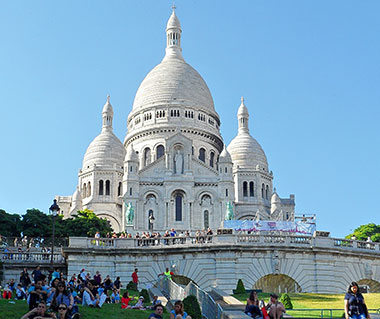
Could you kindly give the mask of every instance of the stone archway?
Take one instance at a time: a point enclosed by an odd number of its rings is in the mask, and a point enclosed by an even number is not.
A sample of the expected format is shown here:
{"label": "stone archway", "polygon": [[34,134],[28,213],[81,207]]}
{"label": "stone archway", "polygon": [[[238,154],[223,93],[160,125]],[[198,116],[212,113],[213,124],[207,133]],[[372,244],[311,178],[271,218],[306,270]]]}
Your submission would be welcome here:
{"label": "stone archway", "polygon": [[357,282],[359,286],[367,286],[368,288],[368,292],[373,293],[379,293],[380,291],[380,282],[374,280],[368,279],[362,279]]}
{"label": "stone archway", "polygon": [[253,289],[257,289],[267,293],[275,292],[276,293],[288,293],[301,292],[302,290],[301,286],[292,278],[287,275],[283,274],[270,274],[262,277],[254,284]]}

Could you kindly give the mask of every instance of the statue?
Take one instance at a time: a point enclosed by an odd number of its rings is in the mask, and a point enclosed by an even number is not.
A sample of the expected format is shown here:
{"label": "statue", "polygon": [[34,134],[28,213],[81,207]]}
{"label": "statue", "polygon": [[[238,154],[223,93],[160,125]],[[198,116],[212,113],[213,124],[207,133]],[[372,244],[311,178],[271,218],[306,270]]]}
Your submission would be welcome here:
{"label": "statue", "polygon": [[177,154],[176,152],[174,159],[175,165],[175,173],[178,174],[182,174],[183,170],[183,156],[180,151],[181,150],[177,150]]}
{"label": "statue", "polygon": [[133,225],[134,214],[134,210],[133,206],[131,202],[130,202],[125,205],[126,221],[128,226]]}
{"label": "statue", "polygon": [[229,202],[231,201],[227,202],[226,207],[226,211],[225,220],[233,220],[234,218],[233,207],[231,202]]}

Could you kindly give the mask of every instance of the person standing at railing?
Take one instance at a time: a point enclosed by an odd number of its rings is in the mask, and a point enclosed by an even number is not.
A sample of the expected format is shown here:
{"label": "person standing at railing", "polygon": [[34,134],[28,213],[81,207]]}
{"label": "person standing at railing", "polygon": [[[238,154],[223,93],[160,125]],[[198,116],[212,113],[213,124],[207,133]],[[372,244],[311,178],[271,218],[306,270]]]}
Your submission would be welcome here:
{"label": "person standing at railing", "polygon": [[96,246],[99,246],[100,232],[96,232],[94,237],[95,237]]}
{"label": "person standing at railing", "polygon": [[170,271],[168,267],[166,267],[166,271],[162,273],[161,273],[157,276],[165,276],[163,277],[167,280],[172,280],[172,275],[173,277],[174,273]]}
{"label": "person standing at railing", "polygon": [[370,317],[366,304],[365,304],[363,295],[360,293],[358,284],[356,282],[352,282],[348,287],[348,290],[346,294],[344,299],[345,311],[345,318],[348,319],[352,318],[353,319],[370,319]]}

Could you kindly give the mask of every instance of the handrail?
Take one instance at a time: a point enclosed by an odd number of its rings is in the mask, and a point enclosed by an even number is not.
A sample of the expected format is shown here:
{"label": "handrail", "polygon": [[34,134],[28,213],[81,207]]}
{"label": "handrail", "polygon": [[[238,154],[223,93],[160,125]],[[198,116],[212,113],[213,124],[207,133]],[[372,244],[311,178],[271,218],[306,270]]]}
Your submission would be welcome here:
{"label": "handrail", "polygon": [[100,249],[147,248],[164,247],[185,245],[187,246],[208,245],[213,246],[230,244],[246,246],[257,246],[259,247],[269,245],[289,247],[319,248],[324,249],[328,248],[346,250],[364,251],[378,253],[380,252],[380,243],[376,243],[326,237],[298,236],[299,235],[257,234],[220,234],[218,235],[182,236],[168,237],[142,238],[98,238],[70,237],[69,247]]}

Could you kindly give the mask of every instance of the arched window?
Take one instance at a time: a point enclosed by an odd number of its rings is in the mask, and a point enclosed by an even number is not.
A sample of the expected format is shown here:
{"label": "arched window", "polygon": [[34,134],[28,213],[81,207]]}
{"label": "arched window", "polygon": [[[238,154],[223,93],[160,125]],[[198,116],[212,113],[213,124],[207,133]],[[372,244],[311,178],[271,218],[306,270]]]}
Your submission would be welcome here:
{"label": "arched window", "polygon": [[87,187],[85,182],[83,185],[82,193],[84,196],[82,197],[87,197]]}
{"label": "arched window", "polygon": [[209,213],[206,209],[204,212],[204,227],[206,230],[209,226]]}
{"label": "arched window", "polygon": [[182,194],[178,193],[177,193],[175,197],[175,220],[178,221],[182,221],[182,208],[183,198]]}
{"label": "arched window", "polygon": [[205,150],[204,148],[200,148],[199,153],[199,159],[204,162],[205,162]]}
{"label": "arched window", "polygon": [[264,195],[265,191],[265,186],[266,185],[262,184],[261,191],[262,198],[264,198],[265,194]]}
{"label": "arched window", "polygon": [[210,154],[210,166],[213,167],[214,167],[214,160],[215,154],[216,153],[212,152]]}
{"label": "arched window", "polygon": [[92,183],[88,182],[87,187],[87,196],[91,196],[91,184]]}
{"label": "arched window", "polygon": [[145,148],[144,153],[144,166],[146,166],[150,164],[151,160],[151,152],[150,148]]}
{"label": "arched window", "polygon": [[269,198],[269,186],[267,185],[266,187],[265,196],[268,201]]}
{"label": "arched window", "polygon": [[254,197],[254,183],[252,180],[249,184],[249,189],[250,197]]}
{"label": "arched window", "polygon": [[121,196],[122,194],[122,184],[123,183],[119,182],[118,189],[118,196]]}
{"label": "arched window", "polygon": [[104,184],[103,180],[100,180],[99,183],[99,195],[104,195]]}
{"label": "arched window", "polygon": [[158,159],[162,157],[163,155],[164,157],[165,149],[163,145],[159,145],[158,147],[157,145],[156,152],[156,158]]}
{"label": "arched window", "polygon": [[106,186],[105,195],[110,195],[110,182],[108,179],[106,182]]}
{"label": "arched window", "polygon": [[243,183],[243,197],[247,197],[248,195],[248,184],[245,180]]}

